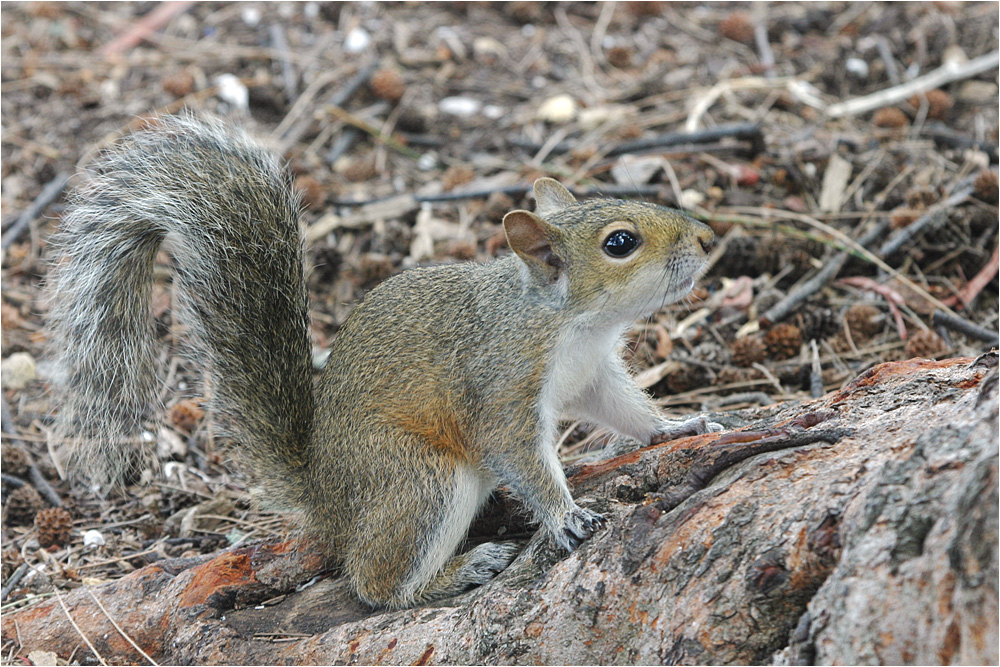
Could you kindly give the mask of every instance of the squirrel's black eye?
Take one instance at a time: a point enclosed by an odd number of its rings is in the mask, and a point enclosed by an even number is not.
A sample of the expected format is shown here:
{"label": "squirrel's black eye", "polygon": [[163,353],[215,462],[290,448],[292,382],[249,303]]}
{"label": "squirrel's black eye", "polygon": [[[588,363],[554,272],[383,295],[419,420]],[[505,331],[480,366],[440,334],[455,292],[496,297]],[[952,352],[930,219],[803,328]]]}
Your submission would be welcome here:
{"label": "squirrel's black eye", "polygon": [[629,231],[619,230],[611,233],[605,240],[603,246],[605,252],[612,257],[621,258],[627,256],[631,253],[638,247],[640,242],[638,237]]}

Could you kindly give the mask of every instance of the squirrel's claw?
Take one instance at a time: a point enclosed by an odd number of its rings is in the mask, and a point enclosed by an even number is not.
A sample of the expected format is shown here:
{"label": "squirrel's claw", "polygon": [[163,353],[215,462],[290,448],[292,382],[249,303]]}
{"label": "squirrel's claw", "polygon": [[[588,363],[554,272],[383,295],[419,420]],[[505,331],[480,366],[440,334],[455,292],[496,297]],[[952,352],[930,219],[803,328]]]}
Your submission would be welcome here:
{"label": "squirrel's claw", "polygon": [[577,506],[573,508],[565,514],[559,531],[554,537],[558,546],[570,552],[576,549],[582,541],[590,537],[600,528],[606,524],[605,516]]}
{"label": "squirrel's claw", "polygon": [[725,427],[718,423],[709,421],[703,415],[680,421],[662,420],[660,426],[650,440],[650,444],[656,444],[683,437],[722,431]]}

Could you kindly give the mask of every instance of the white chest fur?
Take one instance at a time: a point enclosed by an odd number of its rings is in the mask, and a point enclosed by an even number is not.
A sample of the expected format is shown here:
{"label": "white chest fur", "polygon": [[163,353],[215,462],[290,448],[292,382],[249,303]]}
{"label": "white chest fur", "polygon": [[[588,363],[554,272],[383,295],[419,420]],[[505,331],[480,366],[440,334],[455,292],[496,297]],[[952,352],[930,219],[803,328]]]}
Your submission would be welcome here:
{"label": "white chest fur", "polygon": [[555,346],[554,355],[550,363],[540,399],[540,410],[543,420],[554,427],[565,407],[587,389],[601,370],[610,362],[616,362],[617,347],[622,333],[622,325],[611,326],[605,323],[594,325],[587,322],[582,322],[577,325],[566,329]]}

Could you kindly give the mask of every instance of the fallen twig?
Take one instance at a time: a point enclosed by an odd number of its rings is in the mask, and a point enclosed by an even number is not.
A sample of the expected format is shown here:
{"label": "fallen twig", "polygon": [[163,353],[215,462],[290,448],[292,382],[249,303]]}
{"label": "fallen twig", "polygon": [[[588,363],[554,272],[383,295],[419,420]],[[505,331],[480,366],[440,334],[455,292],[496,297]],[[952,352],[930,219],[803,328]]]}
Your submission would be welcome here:
{"label": "fallen twig", "polygon": [[949,62],[929,73],[902,84],[885,89],[872,94],[829,106],[825,113],[832,118],[859,114],[907,100],[913,96],[936,89],[948,83],[972,77],[998,67],[1000,63],[1000,51],[994,51],[963,63]]}
{"label": "fallen twig", "polygon": [[880,57],[884,63],[887,76],[892,84],[896,85],[900,83],[900,78],[897,65],[888,40],[884,35],[879,35],[877,42],[877,46]]}
{"label": "fallen twig", "polygon": [[767,26],[763,20],[759,20],[755,22],[754,31],[755,40],[760,56],[760,63],[764,71],[766,77],[771,78],[775,77],[775,60],[774,55],[769,43],[767,33]]}
{"label": "fallen twig", "polygon": [[54,507],[62,507],[62,501],[58,494],[48,482],[37,467],[33,465],[29,467],[29,479],[38,492]]}
{"label": "fallen twig", "polygon": [[105,616],[123,638],[131,644],[145,659],[149,661],[151,665],[158,667],[158,663],[152,658],[128,635],[124,631],[116,621],[112,617],[104,606],[93,592],[92,587],[86,587],[87,592],[100,609]]}
{"label": "fallen twig", "polygon": [[1000,247],[995,247],[991,257],[981,270],[960,290],[958,294],[942,301],[948,306],[967,307],[1000,271],[1000,257],[998,253]]}
{"label": "fallen twig", "polygon": [[793,77],[777,78],[753,77],[724,80],[716,84],[694,104],[685,124],[685,129],[690,132],[694,132],[700,125],[702,117],[715,102],[719,98],[727,92],[739,90],[772,89],[784,88],[799,101],[810,106],[822,108],[826,105],[819,97],[815,88],[807,82]]}
{"label": "fallen twig", "polygon": [[390,135],[386,134],[379,129],[337,105],[325,106],[325,111],[333,117],[370,135],[380,143],[411,159],[416,160],[420,158],[420,153],[409,147]]}
{"label": "fallen twig", "polygon": [[[36,466],[32,464],[29,468],[29,479],[39,493],[54,507],[62,507],[62,501],[58,494],[50,485]],[[16,439],[19,438],[17,428],[13,421],[12,414],[5,397],[0,394],[0,426],[4,433],[14,437],[15,446],[23,447],[22,443]]]}
{"label": "fallen twig", "polygon": [[966,135],[951,129],[939,122],[926,124],[920,131],[920,136],[931,138],[937,146],[942,147],[956,149],[974,148],[987,154],[991,164],[996,164],[998,160],[998,152],[996,144],[976,140]]}
{"label": "fallen twig", "polygon": [[669,133],[648,139],[644,139],[621,143],[608,151],[605,157],[610,157],[657,148],[687,143],[697,144],[715,142],[724,138],[732,138],[750,142],[750,150],[753,156],[767,150],[760,124],[748,123],[737,124],[722,126],[701,131]]}
{"label": "fallen twig", "polygon": [[949,210],[965,202],[971,195],[973,190],[971,185],[960,189],[950,196],[932,207],[912,223],[892,234],[878,250],[878,255],[882,257],[888,257],[897,251],[904,245],[919,234],[944,222]]}
{"label": "fallen twig", "polygon": [[101,664],[107,667],[107,663],[93,645],[89,639],[82,631],[72,616],[57,588],[54,590],[55,595],[67,618],[74,629]]}
{"label": "fallen twig", "polygon": [[283,85],[285,89],[286,99],[289,101],[295,100],[297,93],[297,79],[294,68],[289,56],[290,51],[287,40],[285,36],[284,27],[280,24],[272,24],[270,27],[270,33],[271,41],[281,60]]}
{"label": "fallen twig", "polygon": [[950,308],[890,265],[867,249],[864,243],[854,240],[842,232],[822,222],[811,216],[782,210],[768,210],[749,208],[743,210],[759,211],[766,216],[777,216],[793,220],[797,220],[823,232],[851,253],[860,258],[873,264],[898,280],[936,307],[950,312]]}
{"label": "fallen twig", "polygon": [[[532,184],[519,184],[457,192],[452,192],[429,195],[415,195],[411,198],[418,203],[432,203],[458,201],[469,199],[484,199],[493,194],[500,193],[512,196],[518,196],[532,190]],[[643,186],[603,184],[599,187],[582,188],[576,187],[569,188],[575,197],[584,198],[592,197],[657,196],[663,193],[664,187],[657,185],[651,185]],[[355,207],[372,205],[394,200],[397,196],[361,200],[337,200],[333,202],[333,206]]]}
{"label": "fallen twig", "polygon": [[905,305],[905,301],[899,293],[887,286],[876,282],[870,278],[859,276],[855,276],[839,280],[838,283],[849,285],[876,293],[883,297],[886,301],[893,317],[901,340],[907,340],[907,331],[902,316],[898,308]]}
{"label": "fallen twig", "polygon": [[[607,158],[665,147],[691,144],[691,150],[703,150],[697,144],[709,144],[725,138],[731,138],[749,142],[748,154],[756,155],[766,150],[763,134],[759,124],[749,123],[739,123],[698,131],[669,133],[649,138],[619,143],[601,152]],[[508,144],[536,153],[544,146],[540,143],[518,139],[509,139]],[[548,154],[565,154],[577,147],[576,142],[564,141],[556,144],[549,149]]]}
{"label": "fallen twig", "polygon": [[4,601],[21,580],[29,568],[28,563],[21,563],[4,584],[2,590],[0,590],[0,602]]}
{"label": "fallen twig", "polygon": [[810,374],[810,393],[813,398],[819,398],[823,395],[824,391],[822,372],[822,368],[817,344],[815,339],[811,339],[810,343],[812,359]]}
{"label": "fallen twig", "polygon": [[15,242],[32,221],[55,199],[59,196],[66,186],[70,177],[69,172],[62,172],[45,185],[39,194],[2,236],[0,247],[5,249]]}
{"label": "fallen twig", "polygon": [[[813,277],[797,286],[782,299],[763,314],[758,321],[763,327],[782,320],[786,317],[811,295],[817,292],[836,277],[849,256],[849,252],[845,250],[836,255],[828,261],[824,265]],[[863,247],[872,243],[888,230],[888,222],[880,221],[870,231],[858,240],[858,245]]]}
{"label": "fallen twig", "polygon": [[5,473],[0,473],[0,478],[3,484],[11,487],[18,488],[23,486],[27,484],[27,482],[19,477]]}
{"label": "fallen twig", "polygon": [[326,154],[324,158],[328,164],[332,164],[341,156],[351,149],[361,136],[361,132],[352,127],[345,127],[338,135],[330,149]]}
{"label": "fallen twig", "polygon": [[194,3],[186,0],[162,2],[137,22],[128,30],[114,39],[103,47],[99,52],[101,56],[106,57],[113,56],[131,49],[168,23],[171,19],[187,10]]}
{"label": "fallen twig", "polygon": [[948,329],[962,334],[973,339],[988,343],[995,347],[1000,346],[1000,338],[997,331],[988,329],[974,324],[956,315],[943,312],[944,311],[936,310],[932,314],[931,319],[933,324],[943,326]]}

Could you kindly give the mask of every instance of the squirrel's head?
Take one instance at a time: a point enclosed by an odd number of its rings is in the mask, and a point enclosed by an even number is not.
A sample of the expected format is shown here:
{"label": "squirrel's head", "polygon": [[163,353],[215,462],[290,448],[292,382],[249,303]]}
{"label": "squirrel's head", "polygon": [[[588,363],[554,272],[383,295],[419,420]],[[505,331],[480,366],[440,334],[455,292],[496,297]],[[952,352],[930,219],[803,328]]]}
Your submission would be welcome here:
{"label": "squirrel's head", "polygon": [[516,209],[506,215],[503,222],[510,247],[525,264],[531,277],[540,284],[559,285],[566,295],[566,304],[581,312],[600,312],[623,322],[648,315],[664,305],[679,300],[689,293],[697,276],[703,268],[714,237],[710,228],[680,212],[650,203],[612,199],[598,199],[578,202],[568,190],[552,178],[542,178],[535,181],[536,213]]}

